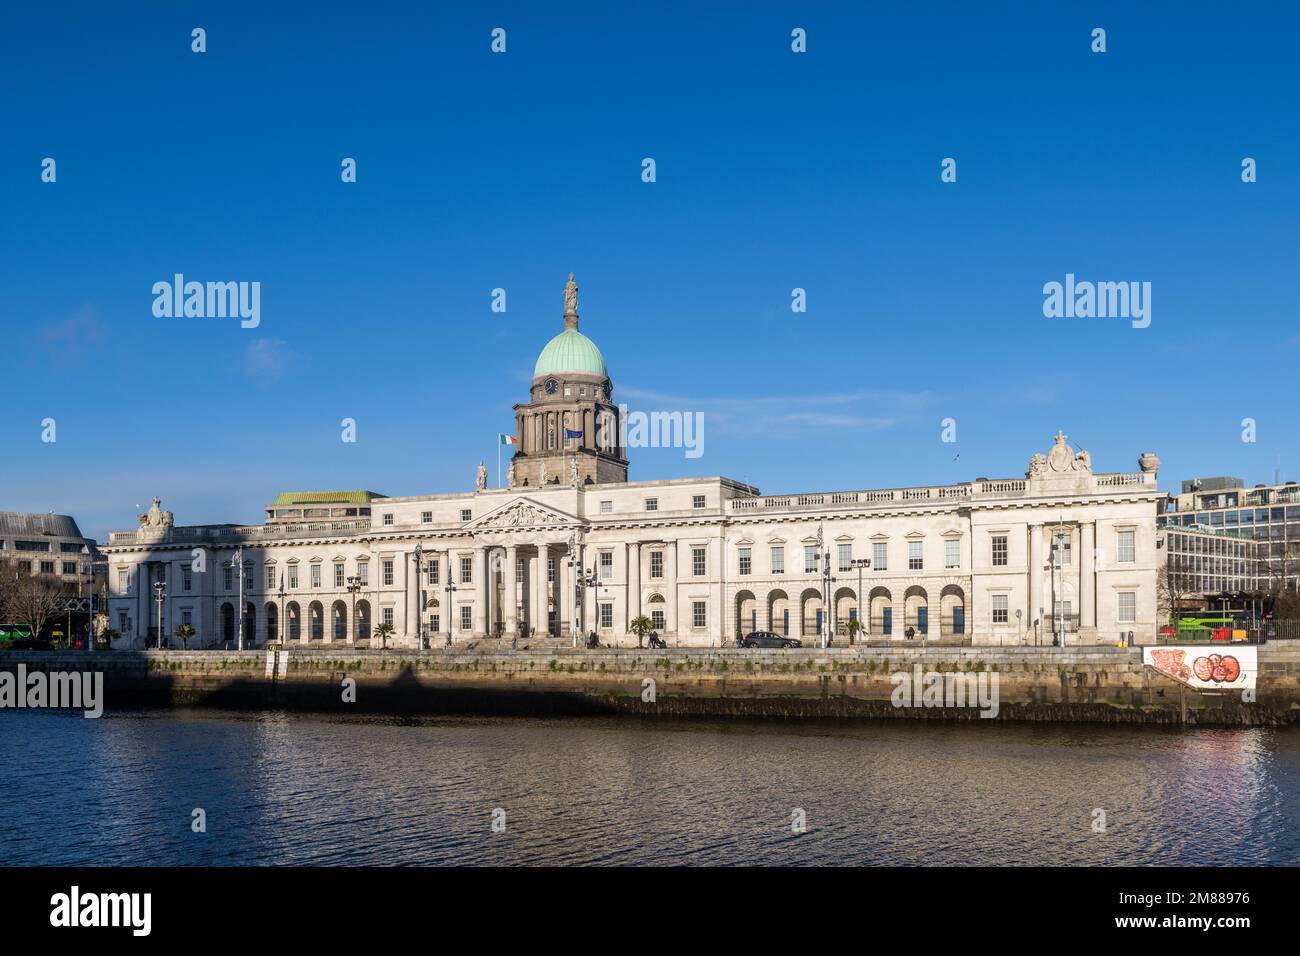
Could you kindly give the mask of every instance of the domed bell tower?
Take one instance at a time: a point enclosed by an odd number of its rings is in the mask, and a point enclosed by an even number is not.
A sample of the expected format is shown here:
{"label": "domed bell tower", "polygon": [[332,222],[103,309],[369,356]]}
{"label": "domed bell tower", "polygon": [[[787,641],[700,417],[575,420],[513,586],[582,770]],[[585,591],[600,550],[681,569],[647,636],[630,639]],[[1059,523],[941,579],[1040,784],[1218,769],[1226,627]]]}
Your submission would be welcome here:
{"label": "domed bell tower", "polygon": [[627,481],[628,463],[621,439],[619,412],[612,399],[613,387],[602,356],[596,345],[579,331],[577,286],[571,272],[565,290],[564,329],[545,346],[536,363],[528,403],[514,406],[519,447],[512,459],[512,488],[576,485],[580,487]]}

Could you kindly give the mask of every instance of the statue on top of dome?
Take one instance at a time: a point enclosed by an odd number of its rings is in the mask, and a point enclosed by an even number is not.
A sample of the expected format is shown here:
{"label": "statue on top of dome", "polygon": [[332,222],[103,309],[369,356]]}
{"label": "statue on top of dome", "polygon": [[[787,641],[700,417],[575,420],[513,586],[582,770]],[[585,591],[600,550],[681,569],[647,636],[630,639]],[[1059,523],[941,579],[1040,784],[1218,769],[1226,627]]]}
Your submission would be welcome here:
{"label": "statue on top of dome", "polygon": [[568,281],[565,288],[565,316],[572,315],[577,317],[577,294],[578,288],[574,280],[574,273],[570,272]]}

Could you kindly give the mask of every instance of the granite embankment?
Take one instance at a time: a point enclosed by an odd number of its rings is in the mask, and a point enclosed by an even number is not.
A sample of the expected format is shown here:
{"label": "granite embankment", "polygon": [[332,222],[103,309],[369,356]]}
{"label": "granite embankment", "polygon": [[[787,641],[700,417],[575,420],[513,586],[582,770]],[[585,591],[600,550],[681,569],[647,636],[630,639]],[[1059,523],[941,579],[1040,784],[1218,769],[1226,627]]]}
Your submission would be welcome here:
{"label": "granite embankment", "polygon": [[607,713],[675,717],[980,719],[980,707],[895,706],[891,699],[899,672],[957,674],[972,689],[982,677],[985,693],[997,674],[998,720],[1175,724],[1206,726],[1273,725],[1300,722],[1300,646],[1288,642],[1261,646],[1256,700],[1247,702],[1241,693],[1201,693],[1143,666],[1140,649],[1105,648],[887,647],[767,651],[728,649],[482,650],[383,651],[350,649],[345,645],[253,651],[45,652],[11,652],[0,655],[0,670],[59,671],[91,669],[104,672],[106,707],[189,706],[276,708],[344,713],[583,715]]}

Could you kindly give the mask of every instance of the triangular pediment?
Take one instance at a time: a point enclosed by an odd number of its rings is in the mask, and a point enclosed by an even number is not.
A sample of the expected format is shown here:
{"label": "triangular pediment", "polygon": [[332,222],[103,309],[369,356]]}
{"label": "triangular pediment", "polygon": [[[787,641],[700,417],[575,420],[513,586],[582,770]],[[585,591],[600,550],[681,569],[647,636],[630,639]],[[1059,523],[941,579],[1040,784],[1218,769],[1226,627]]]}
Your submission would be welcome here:
{"label": "triangular pediment", "polygon": [[575,526],[582,524],[574,515],[546,506],[527,498],[520,498],[499,507],[483,515],[466,525],[467,529],[479,531],[494,530],[507,530],[529,528],[549,528]]}

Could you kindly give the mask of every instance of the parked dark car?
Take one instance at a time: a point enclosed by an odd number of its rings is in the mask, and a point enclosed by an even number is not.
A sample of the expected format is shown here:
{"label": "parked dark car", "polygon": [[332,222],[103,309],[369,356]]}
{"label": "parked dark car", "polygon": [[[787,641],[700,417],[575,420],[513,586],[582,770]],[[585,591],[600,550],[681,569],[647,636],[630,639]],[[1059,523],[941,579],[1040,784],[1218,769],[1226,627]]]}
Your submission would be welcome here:
{"label": "parked dark car", "polygon": [[801,647],[802,643],[799,639],[787,637],[773,632],[755,631],[737,639],[737,646],[742,647],[773,648],[792,648]]}
{"label": "parked dark car", "polygon": [[17,650],[36,650],[47,651],[53,649],[53,644],[48,640],[44,640],[32,638],[22,638],[11,641],[0,642],[0,649]]}

